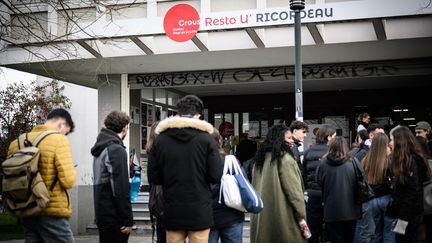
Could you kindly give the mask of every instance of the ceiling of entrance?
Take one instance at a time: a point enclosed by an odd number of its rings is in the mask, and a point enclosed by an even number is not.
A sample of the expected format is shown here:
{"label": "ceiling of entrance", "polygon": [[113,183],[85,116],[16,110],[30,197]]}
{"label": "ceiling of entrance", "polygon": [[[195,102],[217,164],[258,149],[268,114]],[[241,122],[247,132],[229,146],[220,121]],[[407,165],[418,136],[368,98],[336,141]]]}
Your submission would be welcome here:
{"label": "ceiling of entrance", "polygon": [[[89,59],[13,65],[9,67],[46,76],[56,77],[59,79],[91,87],[97,88],[98,84],[96,80],[98,75],[127,73],[131,74],[148,73],[180,72],[185,71],[230,69],[237,68],[284,66],[294,65],[294,47],[281,47],[277,48],[261,48],[225,51],[198,52],[143,56],[118,57],[99,59]],[[412,39],[377,41],[302,46],[302,58],[303,64],[310,64],[343,63],[418,59],[420,63],[425,62],[431,64],[432,50],[431,46],[432,38],[418,38]],[[384,88],[389,87],[420,86],[431,85],[431,74],[427,76],[355,79],[336,79],[304,81],[304,92],[312,91],[335,90],[368,89]],[[245,84],[234,84],[217,86],[173,88],[186,93],[193,93],[204,96],[233,94],[247,94],[293,92],[294,88],[294,82],[288,80],[287,82],[256,84],[251,85]]]}
{"label": "ceiling of entrance", "polygon": [[[42,62],[18,47],[11,47],[5,52],[0,53],[0,65],[28,72],[90,87],[96,88],[111,74],[137,74],[182,72],[229,69],[293,66],[295,52],[293,26],[271,26],[267,28],[251,28],[211,31],[200,33],[192,40],[180,43],[172,41],[165,35],[143,36],[131,36],[114,39],[85,39],[62,43],[58,45],[76,52],[76,56],[61,56],[48,46],[39,48],[32,46],[34,52],[41,52],[48,59]],[[432,16],[428,14],[423,16],[413,16],[382,19],[361,19],[353,21],[337,21],[325,23],[310,23],[302,26],[302,64],[309,65],[359,63],[405,61],[420,63],[427,62],[426,71],[419,74],[414,71],[401,76],[385,77],[349,78],[305,80],[303,84],[305,92],[312,91],[392,88],[408,86],[431,86],[432,74],[432,27]],[[186,93],[193,93],[204,96],[217,95],[293,92],[294,81],[274,82],[239,84],[238,83],[208,86],[184,87],[170,87]],[[199,39],[200,34],[208,38]]]}

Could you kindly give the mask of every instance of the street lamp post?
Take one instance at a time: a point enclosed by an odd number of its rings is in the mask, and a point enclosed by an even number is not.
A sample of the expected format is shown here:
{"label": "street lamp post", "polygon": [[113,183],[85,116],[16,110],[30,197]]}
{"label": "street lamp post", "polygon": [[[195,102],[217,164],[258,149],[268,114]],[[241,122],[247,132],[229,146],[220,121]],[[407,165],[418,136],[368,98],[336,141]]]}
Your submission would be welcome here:
{"label": "street lamp post", "polygon": [[296,120],[303,121],[303,102],[302,79],[302,75],[301,52],[301,26],[300,11],[305,8],[305,0],[290,0],[290,9],[294,11],[295,15],[295,21],[294,25],[295,31],[295,104],[296,108],[295,113]]}

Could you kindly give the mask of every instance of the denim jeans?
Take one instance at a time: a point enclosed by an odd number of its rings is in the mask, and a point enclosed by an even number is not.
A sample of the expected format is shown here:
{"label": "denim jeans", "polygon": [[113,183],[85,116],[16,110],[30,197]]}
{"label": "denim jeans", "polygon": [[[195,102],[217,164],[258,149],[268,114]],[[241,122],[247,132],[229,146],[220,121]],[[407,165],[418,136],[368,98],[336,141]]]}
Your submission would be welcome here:
{"label": "denim jeans", "polygon": [[328,227],[330,242],[333,243],[352,243],[353,241],[356,224],[356,220],[351,220],[349,221],[327,222],[326,223],[327,229]]}
{"label": "denim jeans", "polygon": [[392,226],[394,221],[394,219],[385,216],[387,206],[390,200],[391,196],[390,195],[386,195],[381,197],[372,199],[371,202],[372,215],[375,223],[375,235],[373,239],[372,243],[395,243],[395,234],[392,230]]}
{"label": "denim jeans", "polygon": [[320,242],[320,237],[322,236],[323,224],[323,213],[322,198],[320,197],[309,197],[306,207],[307,213],[307,223],[312,234],[311,238],[308,239],[308,243],[316,243]]}
{"label": "denim jeans", "polygon": [[355,243],[367,243],[371,242],[372,238],[374,237],[375,229],[375,223],[373,218],[371,206],[372,204],[372,200],[362,204],[362,218],[357,221],[354,240]]}
{"label": "denim jeans", "polygon": [[241,243],[243,240],[243,222],[240,222],[227,227],[221,228],[212,228],[210,232],[209,241],[209,243],[218,243],[218,239],[220,238],[221,239],[221,243]]}
{"label": "denim jeans", "polygon": [[74,243],[74,239],[73,234],[71,230],[69,222],[67,218],[63,218],[46,216],[36,216],[34,217],[26,217],[22,218],[22,223],[24,230],[26,243],[38,243],[42,242],[47,243]]}

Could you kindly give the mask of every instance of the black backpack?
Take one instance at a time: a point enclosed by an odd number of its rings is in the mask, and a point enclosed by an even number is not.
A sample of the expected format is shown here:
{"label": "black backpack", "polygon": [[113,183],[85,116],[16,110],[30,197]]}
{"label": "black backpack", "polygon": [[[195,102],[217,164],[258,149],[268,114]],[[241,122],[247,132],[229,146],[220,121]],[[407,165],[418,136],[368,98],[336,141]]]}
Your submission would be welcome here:
{"label": "black backpack", "polygon": [[154,217],[157,220],[162,220],[163,218],[164,213],[163,198],[163,190],[161,185],[151,185],[150,189],[149,202],[149,209],[152,222],[154,221]]}

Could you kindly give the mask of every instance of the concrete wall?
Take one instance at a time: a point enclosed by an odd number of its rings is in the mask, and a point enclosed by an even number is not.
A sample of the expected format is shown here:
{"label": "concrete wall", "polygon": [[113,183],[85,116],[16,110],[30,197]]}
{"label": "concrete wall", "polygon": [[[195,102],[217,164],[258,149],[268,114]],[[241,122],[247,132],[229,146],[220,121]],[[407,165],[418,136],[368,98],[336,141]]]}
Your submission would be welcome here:
{"label": "concrete wall", "polygon": [[97,90],[98,94],[98,104],[99,102],[98,111],[98,125],[99,129],[103,127],[103,122],[105,118],[111,111],[116,110],[120,110],[120,75],[113,75],[109,77],[108,76],[108,80],[101,81]]}
{"label": "concrete wall", "polygon": [[[136,124],[132,122],[130,125],[129,133],[130,137],[130,149],[135,149],[136,153],[138,159],[140,159],[141,154],[141,150],[140,145],[141,147],[140,138],[141,128],[140,123]],[[130,90],[130,107],[136,107],[140,110],[141,96],[141,90]],[[137,114],[139,117],[139,123],[141,120],[141,114]]]}
{"label": "concrete wall", "polygon": [[71,100],[72,104],[70,111],[76,127],[74,132],[68,136],[71,143],[74,162],[77,166],[76,168],[77,176],[76,187],[71,191],[71,195],[73,210],[73,215],[70,221],[74,233],[84,233],[88,223],[93,221],[94,216],[93,201],[93,192],[92,188],[93,182],[93,175],[92,171],[93,158],[89,152],[96,139],[98,132],[98,107],[97,90],[69,83],[65,83],[65,95]]}

